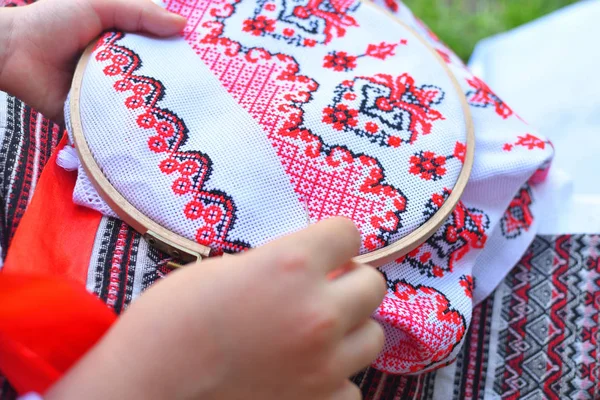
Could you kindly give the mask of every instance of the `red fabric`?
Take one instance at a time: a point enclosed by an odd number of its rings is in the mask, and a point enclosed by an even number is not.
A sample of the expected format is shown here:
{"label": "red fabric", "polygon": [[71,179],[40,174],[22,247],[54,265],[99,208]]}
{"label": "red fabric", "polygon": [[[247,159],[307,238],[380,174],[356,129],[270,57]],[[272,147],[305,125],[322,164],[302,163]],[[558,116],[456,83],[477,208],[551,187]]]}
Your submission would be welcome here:
{"label": "red fabric", "polygon": [[85,286],[88,266],[97,229],[101,219],[100,213],[87,208],[75,205],[72,200],[72,196],[76,180],[76,173],[66,171],[56,164],[57,152],[66,145],[66,136],[61,142],[45,167],[37,184],[36,190],[10,245],[4,267],[4,271],[31,274],[47,273],[53,276],[68,278]]}
{"label": "red fabric", "polygon": [[97,342],[116,319],[116,315],[109,310],[100,300],[87,292],[83,286],[63,279],[44,276],[36,277],[22,274],[2,273],[0,279],[0,368],[2,372],[19,394],[30,392],[43,393],[57,380]]}
{"label": "red fabric", "polygon": [[56,165],[56,155],[66,142],[65,137],[47,164],[39,180],[35,193],[10,245],[3,271],[0,275],[0,370],[19,393],[34,392],[42,393],[85,354],[102,337],[117,317],[96,297],[85,290],[87,270],[96,233],[101,217],[98,212],[73,204],[72,196],[77,174],[68,172]]}

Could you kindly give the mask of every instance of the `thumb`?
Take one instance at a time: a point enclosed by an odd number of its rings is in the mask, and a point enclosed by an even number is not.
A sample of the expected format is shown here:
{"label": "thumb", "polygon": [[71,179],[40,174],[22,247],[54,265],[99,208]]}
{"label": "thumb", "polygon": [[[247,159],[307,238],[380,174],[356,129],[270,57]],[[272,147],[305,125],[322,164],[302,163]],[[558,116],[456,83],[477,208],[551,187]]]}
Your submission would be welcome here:
{"label": "thumb", "polygon": [[166,37],[174,35],[182,31],[185,26],[186,22],[185,18],[166,10],[149,0],[87,0],[99,19],[103,30],[114,28],[120,30],[130,32],[149,33],[157,36]]}

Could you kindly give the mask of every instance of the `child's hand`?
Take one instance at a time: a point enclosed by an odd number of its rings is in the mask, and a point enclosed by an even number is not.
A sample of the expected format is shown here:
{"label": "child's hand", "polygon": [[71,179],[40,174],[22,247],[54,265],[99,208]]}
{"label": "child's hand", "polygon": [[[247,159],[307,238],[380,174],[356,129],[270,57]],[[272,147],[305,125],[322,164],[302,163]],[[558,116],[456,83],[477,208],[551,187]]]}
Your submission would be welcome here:
{"label": "child's hand", "polygon": [[111,28],[127,31],[143,32],[160,36],[171,36],[181,31],[185,24],[185,19],[162,9],[148,0],[43,0],[28,6],[15,8],[0,9],[0,89],[16,96],[58,123],[63,121],[63,107],[71,82],[77,59],[82,50],[104,30]]}
{"label": "child's hand", "polygon": [[[172,399],[349,400],[360,399],[360,391],[346,379],[368,365],[379,353],[383,344],[382,328],[368,317],[381,302],[387,287],[380,273],[372,267],[350,264],[359,249],[360,237],[352,223],[343,219],[331,219],[245,254],[208,261],[176,271],[137,300],[95,349],[47,394],[47,399]],[[332,272],[345,272],[332,279]]]}

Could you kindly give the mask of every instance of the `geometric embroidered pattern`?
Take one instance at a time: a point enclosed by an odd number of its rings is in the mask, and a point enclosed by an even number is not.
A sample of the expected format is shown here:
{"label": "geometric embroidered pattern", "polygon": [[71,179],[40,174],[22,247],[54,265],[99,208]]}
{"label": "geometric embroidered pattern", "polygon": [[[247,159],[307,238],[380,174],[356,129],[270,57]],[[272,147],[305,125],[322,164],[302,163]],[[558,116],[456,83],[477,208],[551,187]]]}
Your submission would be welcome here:
{"label": "geometric embroidered pattern", "polygon": [[353,380],[361,389],[365,400],[409,399],[422,400],[446,399],[453,400],[498,398],[503,399],[597,399],[600,392],[600,298],[600,235],[565,235],[561,236],[537,236],[521,260],[500,286],[495,293],[474,309],[469,330],[465,333],[464,344],[454,365],[445,369],[413,376],[395,376],[371,368],[355,376]]}
{"label": "geometric embroidered pattern", "polygon": [[132,94],[125,101],[126,108],[137,113],[136,121],[138,126],[149,131],[148,146],[149,150],[156,153],[163,153],[168,156],[157,167],[165,174],[174,176],[172,191],[177,195],[191,193],[195,196],[182,211],[188,219],[197,221],[199,226],[196,233],[196,241],[203,245],[212,247],[217,255],[223,252],[238,252],[248,249],[248,245],[240,241],[230,241],[227,236],[235,221],[235,206],[233,200],[224,193],[216,190],[205,191],[204,186],[211,174],[212,163],[208,156],[198,151],[179,151],[187,139],[188,131],[183,121],[172,112],[158,107],[158,103],[164,95],[164,87],[159,81],[145,76],[135,75],[135,71],[141,67],[141,61],[138,55],[129,49],[116,44],[124,35],[120,33],[106,33],[97,46],[96,61],[107,63],[103,70],[105,75],[115,78],[114,88],[117,92]]}
{"label": "geometric embroidered pattern", "polygon": [[348,28],[358,26],[357,22],[350,14],[357,9],[360,3],[355,0],[310,0],[306,3],[282,0],[257,0],[253,18],[245,20],[243,30],[257,36],[269,36],[275,39],[282,40],[291,45],[306,47],[313,47],[318,44],[329,44],[333,38],[344,36]]}
{"label": "geometric embroidered pattern", "polygon": [[520,236],[523,231],[528,231],[534,219],[529,206],[532,204],[531,191],[528,185],[526,185],[520,189],[516,197],[511,202],[500,222],[500,225],[503,236],[508,239],[514,239]]}
{"label": "geometric embroidered pattern", "polygon": [[566,235],[557,237],[538,237],[515,269],[505,281],[505,294],[502,304],[502,312],[498,322],[505,326],[498,337],[498,355],[494,356],[502,361],[495,370],[494,390],[506,398],[544,398],[556,400],[565,399],[597,399],[600,392],[598,377],[600,361],[599,345],[600,285],[600,236],[586,235],[571,236]]}
{"label": "geometric embroidered pattern", "polygon": [[[405,263],[427,277],[434,278],[440,278],[454,270],[454,264],[462,259],[471,249],[482,249],[487,241],[487,233],[490,223],[489,217],[482,211],[474,208],[467,209],[461,200],[449,217],[430,239],[422,245],[396,261],[401,264]],[[446,190],[441,194],[435,194],[426,207],[428,216],[433,216],[439,209],[450,194],[450,190]]]}
{"label": "geometric embroidered pattern", "polygon": [[376,319],[385,323],[386,329],[393,331],[390,336],[398,336],[391,348],[386,348],[374,364],[377,369],[416,372],[426,370],[431,366],[446,359],[461,342],[467,328],[465,319],[457,310],[453,309],[449,301],[445,295],[433,288],[421,285],[413,286],[402,279],[387,283],[393,294],[387,296],[375,315]]}

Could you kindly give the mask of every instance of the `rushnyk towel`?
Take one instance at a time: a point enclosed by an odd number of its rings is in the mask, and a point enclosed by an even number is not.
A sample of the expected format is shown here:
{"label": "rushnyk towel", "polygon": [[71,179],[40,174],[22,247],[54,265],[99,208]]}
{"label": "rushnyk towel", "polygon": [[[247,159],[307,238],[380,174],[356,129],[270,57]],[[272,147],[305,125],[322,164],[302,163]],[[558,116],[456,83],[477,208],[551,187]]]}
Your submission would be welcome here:
{"label": "rushnyk towel", "polygon": [[[385,327],[386,347],[373,366],[394,374],[416,373],[446,365],[456,357],[469,327],[473,306],[487,296],[517,262],[535,235],[540,196],[534,185],[543,180],[554,152],[551,145],[478,79],[403,4],[381,3],[382,8],[358,1],[213,0],[181,1],[165,1],[165,7],[189,19],[183,37],[162,40],[110,31],[99,40],[86,69],[81,93],[80,116],[89,149],[112,185],[140,211],[169,230],[212,248],[215,254],[243,251],[304,227],[310,223],[336,215],[352,218],[362,233],[362,254],[379,249],[408,235],[429,220],[446,201],[459,177],[465,161],[469,118],[474,122],[475,160],[469,182],[460,202],[436,233],[416,250],[380,268],[388,280],[389,294],[373,316]],[[80,165],[73,201],[111,215],[115,214],[97,193]],[[463,111],[464,100],[469,104],[470,118]]]}

